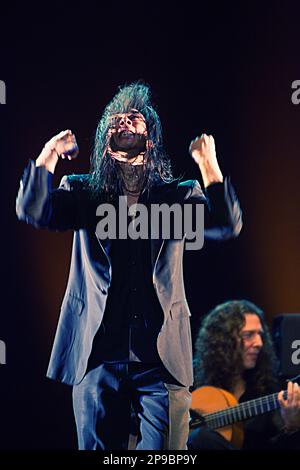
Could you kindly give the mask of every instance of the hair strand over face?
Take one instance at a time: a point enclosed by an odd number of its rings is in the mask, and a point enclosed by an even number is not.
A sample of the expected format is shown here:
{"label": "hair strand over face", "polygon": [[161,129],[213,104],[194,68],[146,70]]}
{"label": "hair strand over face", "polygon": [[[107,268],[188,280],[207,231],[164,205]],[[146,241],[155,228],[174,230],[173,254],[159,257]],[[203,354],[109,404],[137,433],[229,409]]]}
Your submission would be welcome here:
{"label": "hair strand over face", "polygon": [[152,144],[147,151],[145,166],[145,178],[146,184],[145,189],[149,189],[158,181],[171,182],[174,180],[172,173],[170,161],[164,151],[163,146],[161,123],[158,115],[151,103],[150,96],[150,87],[139,81],[120,88],[118,92],[106,107],[97,127],[91,161],[90,175],[88,185],[93,197],[99,197],[101,194],[106,199],[114,199],[119,192],[120,184],[116,161],[110,156],[107,150],[109,143],[109,130],[111,126],[111,119],[112,115],[120,113],[127,113],[134,109],[138,110],[144,117],[146,122],[148,137]]}

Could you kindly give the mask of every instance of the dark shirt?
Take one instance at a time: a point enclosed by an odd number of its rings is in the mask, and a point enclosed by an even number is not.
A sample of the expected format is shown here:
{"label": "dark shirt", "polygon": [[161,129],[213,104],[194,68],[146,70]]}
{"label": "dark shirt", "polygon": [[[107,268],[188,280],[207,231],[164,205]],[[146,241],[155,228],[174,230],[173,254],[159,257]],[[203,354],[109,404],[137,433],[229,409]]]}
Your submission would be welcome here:
{"label": "dark shirt", "polygon": [[[135,240],[129,238],[111,240],[109,254],[112,266],[112,282],[109,290],[107,302],[103,320],[94,340],[92,353],[89,362],[89,366],[95,366],[101,362],[130,362],[134,361],[155,364],[161,362],[157,350],[157,337],[163,322],[163,312],[154,289],[152,277],[151,250],[151,239],[139,239]],[[128,217],[128,224],[132,219]]]}

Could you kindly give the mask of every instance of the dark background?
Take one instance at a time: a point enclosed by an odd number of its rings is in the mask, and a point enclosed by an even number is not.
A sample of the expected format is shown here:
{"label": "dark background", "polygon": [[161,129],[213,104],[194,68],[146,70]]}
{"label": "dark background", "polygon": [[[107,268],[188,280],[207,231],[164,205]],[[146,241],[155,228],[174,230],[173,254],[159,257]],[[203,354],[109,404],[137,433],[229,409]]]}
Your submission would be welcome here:
{"label": "dark background", "polygon": [[1,156],[0,188],[1,194],[1,302],[0,337],[7,345],[7,365],[0,365],[0,449],[74,449],[77,444],[71,402],[71,388],[46,380],[45,375],[68,273],[72,233],[55,234],[37,230],[17,221],[15,214],[15,200],[20,178],[28,159],[37,157],[46,141],[61,130],[69,128],[75,133],[80,149],[80,158],[73,162],[60,162],[55,179],[58,184],[62,174],[87,172],[96,126],[104,107],[122,84],[142,78],[149,83],[162,121],[166,148],[174,163],[175,175],[184,174],[186,179],[199,177],[198,170],[188,153],[189,141],[204,132],[215,136],[218,157],[224,174],[230,175],[239,196],[244,215],[244,228],[238,239],[224,243],[206,243],[201,252],[187,252],[185,258],[185,284],[192,315],[193,335],[197,330],[201,316],[218,303],[232,298],[247,298],[264,309],[270,326],[274,314],[300,312],[299,297],[300,261],[299,256],[299,141],[300,107],[291,102],[292,82],[300,78],[299,8],[296,2],[233,2],[197,2],[197,9],[187,2],[167,8],[153,2],[129,4],[117,3],[96,7],[50,3],[33,10],[13,2],[6,6],[1,5],[0,79],[6,82],[8,104],[0,106],[1,134],[0,148]]}

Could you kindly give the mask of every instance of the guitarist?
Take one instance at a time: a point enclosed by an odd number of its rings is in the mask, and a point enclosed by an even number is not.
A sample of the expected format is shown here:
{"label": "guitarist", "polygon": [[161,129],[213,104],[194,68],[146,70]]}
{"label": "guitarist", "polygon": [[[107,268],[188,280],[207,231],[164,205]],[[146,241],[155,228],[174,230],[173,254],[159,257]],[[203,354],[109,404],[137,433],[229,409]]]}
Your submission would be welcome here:
{"label": "guitarist", "polygon": [[[263,396],[280,390],[279,384],[276,378],[277,362],[268,328],[262,310],[252,303],[244,300],[226,302],[216,307],[204,318],[196,340],[194,364],[195,372],[195,389],[205,385],[216,387],[230,392],[239,403]],[[244,430],[243,449],[300,448],[300,388],[297,383],[289,382],[287,388],[287,396],[283,397],[283,391],[279,391],[278,398],[280,411],[273,411],[250,419],[244,422]],[[191,449],[232,449],[233,445],[218,433],[203,427],[195,430],[190,434],[189,445]],[[202,407],[205,413],[205,402]]]}

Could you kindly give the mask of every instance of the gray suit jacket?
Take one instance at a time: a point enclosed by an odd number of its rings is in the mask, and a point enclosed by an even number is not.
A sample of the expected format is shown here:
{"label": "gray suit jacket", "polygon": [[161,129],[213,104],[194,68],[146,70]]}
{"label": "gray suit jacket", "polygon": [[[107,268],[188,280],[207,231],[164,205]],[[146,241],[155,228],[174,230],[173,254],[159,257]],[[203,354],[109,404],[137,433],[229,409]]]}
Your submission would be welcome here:
{"label": "gray suit jacket", "polygon": [[[21,181],[16,204],[16,210],[18,218],[39,228],[46,227],[52,230],[63,230],[72,229],[74,233],[70,272],[48,369],[47,376],[71,385],[80,383],[85,375],[94,337],[101,323],[103,317],[112,274],[108,240],[100,240],[95,232],[97,204],[90,199],[84,183],[88,175],[64,176],[58,189],[52,189],[52,174],[42,167],[36,167],[34,162],[30,161]],[[164,321],[157,339],[158,353],[163,363],[170,373],[184,386],[189,386],[193,383],[191,333],[188,307],[184,288],[182,263],[185,241],[184,237],[178,240],[151,240],[151,252],[154,287],[164,314]],[[226,178],[224,183],[213,184],[203,193],[198,182],[194,180],[158,185],[150,195],[150,201],[157,203],[199,203],[205,205],[205,237],[213,239],[227,239],[238,235],[242,227],[240,207],[230,181]]]}

